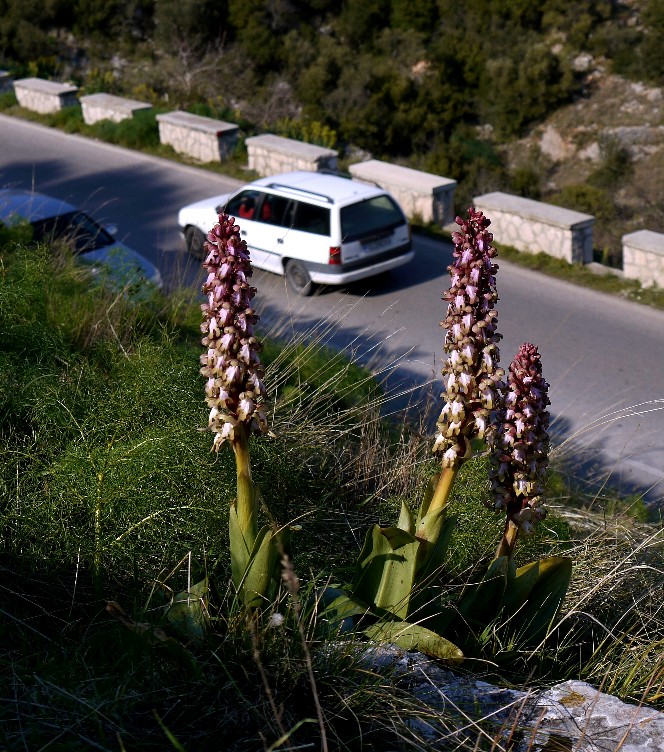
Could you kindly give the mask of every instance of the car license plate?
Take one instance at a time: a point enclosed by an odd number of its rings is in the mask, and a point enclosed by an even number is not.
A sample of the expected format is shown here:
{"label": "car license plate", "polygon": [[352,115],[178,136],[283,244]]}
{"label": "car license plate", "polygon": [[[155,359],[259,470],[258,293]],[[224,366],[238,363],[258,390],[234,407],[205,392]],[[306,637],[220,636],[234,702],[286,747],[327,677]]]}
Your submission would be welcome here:
{"label": "car license plate", "polygon": [[369,242],[363,243],[363,249],[366,251],[371,252],[380,250],[388,246],[390,242],[390,237],[385,237],[383,238],[377,239]]}

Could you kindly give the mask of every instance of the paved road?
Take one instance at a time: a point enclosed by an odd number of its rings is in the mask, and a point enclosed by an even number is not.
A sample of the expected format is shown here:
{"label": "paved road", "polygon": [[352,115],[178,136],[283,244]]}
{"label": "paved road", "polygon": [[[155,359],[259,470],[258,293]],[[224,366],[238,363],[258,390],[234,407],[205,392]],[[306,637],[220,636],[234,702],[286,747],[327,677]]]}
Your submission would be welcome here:
{"label": "paved road", "polygon": [[[664,499],[664,313],[583,289],[501,262],[498,280],[502,361],[506,365],[524,340],[539,345],[547,380],[551,383],[552,412],[557,439],[568,460],[590,464],[643,490],[654,485],[649,498]],[[185,166],[0,116],[0,185],[30,188],[50,193],[83,206],[102,221],[118,224],[120,238],[159,264],[167,275],[176,275],[195,289],[198,267],[187,261],[175,222],[177,209],[185,203],[232,189],[239,182],[201,169]],[[299,299],[289,295],[280,276],[257,272],[258,302],[264,321],[280,321],[284,331],[312,326],[322,320],[335,322],[329,340],[336,346],[352,349],[376,364],[398,360],[390,385],[423,385],[438,376],[443,337],[438,324],[445,312],[440,297],[450,282],[446,270],[451,258],[451,245],[419,236],[415,241],[416,259],[409,265],[386,276],[340,289],[327,288],[311,299]]]}

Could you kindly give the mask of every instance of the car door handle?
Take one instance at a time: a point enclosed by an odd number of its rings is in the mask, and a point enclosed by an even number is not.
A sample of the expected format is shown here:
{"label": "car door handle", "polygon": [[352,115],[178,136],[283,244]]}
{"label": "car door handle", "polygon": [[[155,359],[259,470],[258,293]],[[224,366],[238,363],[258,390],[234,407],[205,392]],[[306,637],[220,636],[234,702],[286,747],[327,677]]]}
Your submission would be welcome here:
{"label": "car door handle", "polygon": [[278,243],[283,244],[284,241],[283,238],[278,238],[277,241]]}
{"label": "car door handle", "polygon": [[240,234],[244,236],[246,236],[247,233],[246,230],[241,230]]}

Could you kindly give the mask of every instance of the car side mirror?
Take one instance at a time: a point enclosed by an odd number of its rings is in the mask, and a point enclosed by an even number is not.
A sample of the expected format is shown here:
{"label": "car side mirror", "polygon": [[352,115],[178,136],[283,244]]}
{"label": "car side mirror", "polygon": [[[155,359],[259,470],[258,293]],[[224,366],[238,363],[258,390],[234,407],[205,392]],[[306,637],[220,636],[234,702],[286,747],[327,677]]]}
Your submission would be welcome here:
{"label": "car side mirror", "polygon": [[118,226],[115,224],[108,224],[110,225],[105,225],[105,229],[110,235],[114,236],[117,234],[118,230]]}

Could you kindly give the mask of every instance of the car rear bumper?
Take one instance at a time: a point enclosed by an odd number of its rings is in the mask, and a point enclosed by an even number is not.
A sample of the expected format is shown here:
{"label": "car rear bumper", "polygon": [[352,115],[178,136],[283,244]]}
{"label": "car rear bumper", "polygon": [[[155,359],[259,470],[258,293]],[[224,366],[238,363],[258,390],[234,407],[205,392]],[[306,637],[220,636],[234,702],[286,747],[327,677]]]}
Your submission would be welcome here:
{"label": "car rear bumper", "polygon": [[405,248],[401,248],[394,251],[387,258],[385,253],[380,260],[372,261],[368,259],[348,264],[335,265],[315,264],[305,263],[313,282],[320,284],[341,285],[380,274],[408,263],[414,259],[415,254],[409,243]]}

